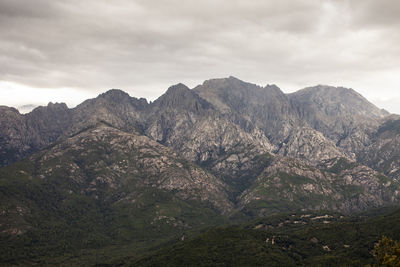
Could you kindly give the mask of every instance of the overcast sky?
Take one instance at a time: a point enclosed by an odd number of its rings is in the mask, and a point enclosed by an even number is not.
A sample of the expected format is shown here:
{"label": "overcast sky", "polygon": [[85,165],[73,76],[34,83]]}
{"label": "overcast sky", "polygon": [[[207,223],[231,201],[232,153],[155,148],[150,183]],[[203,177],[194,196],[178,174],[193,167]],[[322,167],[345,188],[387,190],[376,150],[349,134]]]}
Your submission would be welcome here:
{"label": "overcast sky", "polygon": [[128,92],[131,96],[155,99],[171,85],[181,82],[192,88],[206,79],[231,76],[260,85],[277,84],[286,94],[308,86],[323,84],[353,88],[379,107],[400,114],[400,1],[394,0],[314,0],[201,0],[62,0],[0,0],[0,105],[19,107],[26,104],[43,105],[50,101],[66,102],[71,108],[85,99],[94,97],[110,88],[119,88]]}

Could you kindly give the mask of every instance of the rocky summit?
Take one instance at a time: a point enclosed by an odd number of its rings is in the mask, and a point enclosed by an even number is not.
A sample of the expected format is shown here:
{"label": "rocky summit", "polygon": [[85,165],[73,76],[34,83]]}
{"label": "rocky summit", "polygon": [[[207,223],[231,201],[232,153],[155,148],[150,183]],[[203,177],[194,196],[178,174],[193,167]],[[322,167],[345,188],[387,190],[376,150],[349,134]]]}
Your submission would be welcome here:
{"label": "rocky summit", "polygon": [[[55,257],[69,253],[79,258],[85,249],[96,249],[113,246],[119,250],[134,243],[138,251],[178,238],[183,240],[188,233],[207,227],[234,222],[242,222],[284,212],[300,212],[328,210],[345,214],[379,207],[398,205],[400,200],[400,117],[378,108],[352,89],[319,85],[286,95],[275,85],[259,86],[231,77],[209,80],[192,89],[182,84],[172,86],[154,102],[135,98],[120,90],[112,89],[71,109],[62,103],[50,103],[25,115],[11,107],[0,106],[0,222],[1,256],[7,264],[36,264],[51,254]],[[29,253],[13,248],[25,247]]]}

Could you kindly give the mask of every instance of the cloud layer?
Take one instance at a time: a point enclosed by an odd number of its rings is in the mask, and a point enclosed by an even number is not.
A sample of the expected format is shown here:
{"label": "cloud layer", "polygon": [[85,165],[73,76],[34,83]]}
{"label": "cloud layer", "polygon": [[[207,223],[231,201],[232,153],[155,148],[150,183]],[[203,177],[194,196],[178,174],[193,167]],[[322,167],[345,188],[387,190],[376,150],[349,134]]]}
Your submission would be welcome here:
{"label": "cloud layer", "polygon": [[[348,0],[296,0],[269,1],[223,0],[186,1],[168,0],[159,1],[151,0],[84,0],[53,1],[49,0],[0,0],[0,85],[13,83],[21,87],[39,91],[43,88],[61,91],[71,87],[83,95],[96,94],[110,88],[121,88],[138,97],[146,97],[154,99],[174,83],[181,82],[194,86],[206,79],[233,75],[244,80],[260,84],[275,83],[287,92],[317,84],[339,85],[353,88],[374,102],[394,112],[400,113],[400,47],[400,2],[388,0]],[[64,101],[75,104],[82,100],[67,94]],[[5,90],[0,87],[0,99],[4,94]],[[14,85],[14,92],[19,92]]]}

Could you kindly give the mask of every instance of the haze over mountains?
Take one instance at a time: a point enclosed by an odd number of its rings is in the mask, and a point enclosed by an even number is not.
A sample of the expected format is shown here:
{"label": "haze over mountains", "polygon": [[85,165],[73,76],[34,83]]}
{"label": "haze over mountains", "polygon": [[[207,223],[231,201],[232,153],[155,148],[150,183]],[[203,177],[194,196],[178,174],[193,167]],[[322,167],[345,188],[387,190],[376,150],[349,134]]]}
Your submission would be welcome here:
{"label": "haze over mountains", "polygon": [[22,115],[15,108],[0,106],[0,231],[2,235],[15,240],[16,236],[36,235],[38,246],[58,247],[57,241],[64,234],[69,247],[81,247],[92,242],[96,244],[117,240],[138,241],[170,236],[201,227],[231,221],[238,221],[284,212],[315,210],[332,210],[347,213],[388,205],[397,205],[400,200],[400,118],[376,107],[352,89],[323,86],[310,87],[291,94],[284,94],[275,84],[262,87],[231,77],[209,80],[191,90],[182,83],[172,86],[154,102],[132,97],[120,90],[112,89],[71,109],[61,103],[35,108],[32,112]]}

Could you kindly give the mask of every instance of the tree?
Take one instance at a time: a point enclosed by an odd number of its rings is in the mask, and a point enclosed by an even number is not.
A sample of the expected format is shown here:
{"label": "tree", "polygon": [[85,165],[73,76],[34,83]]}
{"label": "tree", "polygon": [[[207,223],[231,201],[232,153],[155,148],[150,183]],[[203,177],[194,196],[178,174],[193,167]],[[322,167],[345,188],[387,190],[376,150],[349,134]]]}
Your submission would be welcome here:
{"label": "tree", "polygon": [[377,259],[379,264],[384,266],[391,267],[399,267],[400,265],[400,247],[399,242],[385,236],[382,236],[382,238],[374,247],[373,253]]}

